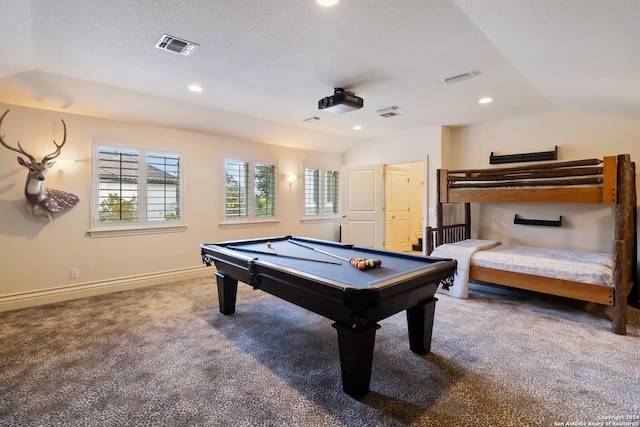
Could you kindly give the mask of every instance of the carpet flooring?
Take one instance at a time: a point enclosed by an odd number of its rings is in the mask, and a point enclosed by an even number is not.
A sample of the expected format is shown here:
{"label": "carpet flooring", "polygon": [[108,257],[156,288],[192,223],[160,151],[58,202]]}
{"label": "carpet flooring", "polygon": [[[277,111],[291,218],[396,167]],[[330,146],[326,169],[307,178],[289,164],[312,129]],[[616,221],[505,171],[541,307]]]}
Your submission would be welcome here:
{"label": "carpet flooring", "polygon": [[629,334],[621,337],[610,332],[610,308],[504,288],[472,285],[468,301],[440,295],[436,308],[432,352],[420,357],[409,350],[404,312],[382,321],[376,337],[370,393],[358,402],[342,392],[336,333],[328,320],[240,283],[236,313],[227,317],[219,313],[214,278],[193,280],[0,313],[0,426],[475,426],[640,425],[640,314],[631,307]]}

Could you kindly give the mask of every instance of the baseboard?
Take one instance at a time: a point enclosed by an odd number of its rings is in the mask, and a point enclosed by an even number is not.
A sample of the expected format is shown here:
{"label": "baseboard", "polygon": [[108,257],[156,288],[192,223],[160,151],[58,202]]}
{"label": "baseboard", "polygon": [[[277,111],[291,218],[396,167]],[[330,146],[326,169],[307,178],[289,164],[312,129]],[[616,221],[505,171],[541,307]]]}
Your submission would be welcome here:
{"label": "baseboard", "polygon": [[156,285],[168,283],[176,281],[187,280],[205,277],[212,277],[215,272],[215,268],[203,266],[146,274],[78,284],[35,291],[0,296],[0,312],[35,306],[74,299]]}

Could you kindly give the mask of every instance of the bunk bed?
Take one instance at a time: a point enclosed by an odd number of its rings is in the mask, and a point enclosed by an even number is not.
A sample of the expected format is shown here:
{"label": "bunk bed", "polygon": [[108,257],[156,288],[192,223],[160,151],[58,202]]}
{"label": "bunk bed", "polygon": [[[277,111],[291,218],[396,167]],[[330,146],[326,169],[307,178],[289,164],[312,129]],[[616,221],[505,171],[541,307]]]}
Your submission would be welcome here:
{"label": "bunk bed", "polygon": [[[425,235],[426,253],[431,254],[439,245],[450,246],[458,241],[461,246],[471,238],[471,203],[576,203],[607,204],[615,207],[615,226],[611,255],[609,263],[611,276],[602,283],[580,281],[555,277],[548,277],[546,272],[532,271],[508,271],[499,266],[473,261],[481,254],[501,251],[502,247],[499,242],[471,254],[468,275],[469,280],[496,284],[612,306],[612,331],[618,334],[626,334],[628,301],[637,303],[638,291],[636,267],[637,246],[635,167],[628,154],[603,158],[537,164],[515,167],[461,170],[437,170],[437,227],[427,227]],[[450,203],[464,203],[464,224],[443,225],[443,206]],[[556,258],[559,253],[549,250]],[[538,261],[539,265],[551,264]]]}

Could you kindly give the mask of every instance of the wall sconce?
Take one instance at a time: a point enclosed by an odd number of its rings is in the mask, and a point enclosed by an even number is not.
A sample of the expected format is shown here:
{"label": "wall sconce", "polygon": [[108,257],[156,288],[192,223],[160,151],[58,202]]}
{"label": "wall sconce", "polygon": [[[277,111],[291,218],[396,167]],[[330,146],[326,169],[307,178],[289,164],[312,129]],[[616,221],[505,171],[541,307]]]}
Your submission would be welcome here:
{"label": "wall sconce", "polygon": [[291,172],[290,172],[286,174],[286,179],[289,184],[290,184],[294,183],[297,179],[297,175]]}
{"label": "wall sconce", "polygon": [[77,161],[75,159],[67,158],[56,158],[54,167],[60,175],[67,171],[71,170],[75,165]]}

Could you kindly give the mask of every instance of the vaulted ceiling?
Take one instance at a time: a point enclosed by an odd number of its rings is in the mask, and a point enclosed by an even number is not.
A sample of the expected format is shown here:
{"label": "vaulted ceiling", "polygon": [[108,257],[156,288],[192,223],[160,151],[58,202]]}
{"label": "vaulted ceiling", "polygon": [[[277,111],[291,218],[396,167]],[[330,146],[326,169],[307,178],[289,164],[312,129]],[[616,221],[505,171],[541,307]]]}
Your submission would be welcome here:
{"label": "vaulted ceiling", "polygon": [[[3,0],[0,16],[0,102],[223,135],[231,135],[250,140],[341,153],[361,140],[433,126],[459,126],[551,111],[573,111],[640,120],[640,0],[342,0],[334,7],[322,7],[313,0]],[[317,109],[318,100],[332,94],[335,87],[346,88],[364,99],[364,108],[343,114],[334,114]],[[191,56],[182,56],[153,48],[163,33],[200,44]],[[453,84],[442,83],[445,78],[470,72],[476,77]],[[397,105],[399,117],[381,118],[377,110]],[[186,90],[190,84],[199,84],[204,90],[198,94]],[[477,104],[482,96],[490,96],[495,101],[485,105]],[[303,121],[314,116],[320,120]]]}

